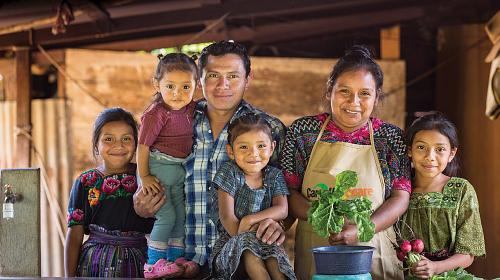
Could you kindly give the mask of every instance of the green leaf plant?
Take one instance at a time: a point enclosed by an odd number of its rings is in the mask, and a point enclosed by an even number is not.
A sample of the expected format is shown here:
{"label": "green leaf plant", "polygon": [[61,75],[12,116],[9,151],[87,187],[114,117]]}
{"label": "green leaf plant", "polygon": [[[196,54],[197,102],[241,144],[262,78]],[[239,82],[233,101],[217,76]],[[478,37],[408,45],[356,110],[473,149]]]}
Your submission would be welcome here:
{"label": "green leaf plant", "polygon": [[308,213],[308,221],[312,226],[313,230],[320,236],[326,238],[332,233],[339,233],[342,229],[346,220],[347,220],[357,225],[358,233],[358,240],[362,242],[367,242],[371,240],[375,233],[375,226],[370,219],[372,212],[371,208],[372,203],[367,197],[358,197],[348,200],[344,198],[345,193],[356,185],[358,181],[356,172],[347,169],[336,176],[335,188],[331,189],[325,184],[321,183],[315,186],[319,188],[318,193],[319,200],[313,201]]}

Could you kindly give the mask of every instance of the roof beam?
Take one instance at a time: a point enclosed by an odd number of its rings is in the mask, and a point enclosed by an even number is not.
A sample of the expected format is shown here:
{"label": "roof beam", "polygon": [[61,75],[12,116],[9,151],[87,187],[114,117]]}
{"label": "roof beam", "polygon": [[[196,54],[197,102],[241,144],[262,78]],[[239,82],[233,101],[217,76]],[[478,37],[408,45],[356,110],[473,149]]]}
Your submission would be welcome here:
{"label": "roof beam", "polygon": [[[197,38],[192,43],[214,41],[225,39],[233,39],[239,41],[249,41],[260,44],[270,44],[300,39],[305,37],[318,36],[360,28],[365,28],[375,26],[385,26],[421,17],[425,14],[425,9],[417,7],[393,9],[346,16],[338,16],[312,20],[294,21],[283,23],[262,25],[254,28],[246,27],[229,28],[222,32],[207,32]],[[157,48],[177,46],[196,36],[195,32],[167,36],[160,36],[148,38],[142,38],[135,40],[128,40],[117,42],[85,45],[84,47],[88,48],[114,50],[149,50]]]}
{"label": "roof beam", "polygon": [[359,6],[371,4],[383,7],[391,4],[395,5],[394,0],[343,0],[339,1],[321,0],[277,0],[273,1],[263,0],[256,0],[252,1],[228,1],[221,4],[209,5],[197,8],[187,9],[180,11],[166,11],[149,14],[142,14],[112,19],[113,24],[108,32],[103,32],[95,22],[75,23],[68,26],[66,33],[55,36],[51,33],[50,28],[36,29],[30,32],[25,31],[0,36],[0,49],[8,49],[12,46],[30,46],[40,44],[48,48],[84,45],[91,43],[100,43],[118,40],[152,37],[170,34],[172,29],[179,31],[183,28],[200,31],[209,22],[217,19],[229,12],[228,21],[235,19],[278,16],[295,15],[306,12],[323,11],[332,11],[333,15],[346,7],[353,8]]}

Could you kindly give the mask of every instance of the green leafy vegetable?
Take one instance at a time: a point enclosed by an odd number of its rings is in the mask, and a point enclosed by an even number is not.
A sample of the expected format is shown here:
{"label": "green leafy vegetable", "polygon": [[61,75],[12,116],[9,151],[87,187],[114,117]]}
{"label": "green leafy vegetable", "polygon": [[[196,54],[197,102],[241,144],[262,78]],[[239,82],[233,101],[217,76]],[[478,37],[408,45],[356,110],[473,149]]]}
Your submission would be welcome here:
{"label": "green leafy vegetable", "polygon": [[308,212],[308,221],[312,226],[314,231],[319,235],[325,238],[332,233],[340,233],[344,225],[345,218],[355,223],[358,229],[358,239],[362,242],[370,241],[373,237],[375,232],[375,227],[373,223],[370,219],[372,213],[371,208],[371,201],[365,197],[359,197],[349,200],[343,199],[346,191],[355,186],[358,180],[356,172],[349,170],[339,173],[336,177],[335,188],[329,189],[327,185],[323,184],[318,184],[319,189],[318,192],[319,199],[313,202]]}
{"label": "green leafy vegetable", "polygon": [[[432,280],[481,280],[484,278],[479,278],[469,273],[465,270],[463,268],[459,267],[459,268],[436,275],[434,275],[429,279]],[[412,280],[421,279],[414,276],[410,276],[409,280]]]}

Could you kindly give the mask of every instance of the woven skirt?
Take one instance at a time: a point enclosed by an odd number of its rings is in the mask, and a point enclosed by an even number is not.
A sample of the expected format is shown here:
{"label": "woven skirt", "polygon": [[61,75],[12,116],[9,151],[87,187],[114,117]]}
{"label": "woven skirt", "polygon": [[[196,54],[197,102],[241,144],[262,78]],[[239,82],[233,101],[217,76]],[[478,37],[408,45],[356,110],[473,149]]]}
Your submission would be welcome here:
{"label": "woven skirt", "polygon": [[265,260],[272,257],[278,261],[279,269],[284,275],[286,279],[292,280],[296,280],[293,268],[283,247],[274,244],[270,245],[264,243],[257,239],[255,231],[248,231],[231,237],[225,232],[221,233],[219,238],[216,242],[213,249],[211,260],[212,269],[211,274],[207,279],[227,280],[248,279],[245,273],[241,274],[237,273],[242,255],[245,250],[249,250],[255,255],[261,259]]}
{"label": "woven skirt", "polygon": [[143,267],[147,257],[147,243],[144,233],[132,232],[108,231],[101,227],[94,225],[90,225],[90,234],[89,238],[82,246],[77,271],[77,276],[82,277],[106,277],[143,278]]}

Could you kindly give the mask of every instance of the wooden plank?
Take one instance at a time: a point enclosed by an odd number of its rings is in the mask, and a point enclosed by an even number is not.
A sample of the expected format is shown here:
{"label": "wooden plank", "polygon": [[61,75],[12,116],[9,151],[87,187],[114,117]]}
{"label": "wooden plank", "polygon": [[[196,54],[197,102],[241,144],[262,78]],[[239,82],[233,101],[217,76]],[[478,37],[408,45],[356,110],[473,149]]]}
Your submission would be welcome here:
{"label": "wooden plank", "polygon": [[10,101],[15,100],[16,92],[16,83],[15,64],[15,60],[13,59],[0,59],[0,73],[3,77],[4,97],[5,99],[1,101]]}
{"label": "wooden plank", "polygon": [[16,126],[18,130],[16,134],[16,145],[17,145],[15,157],[15,167],[26,167],[30,166],[30,154],[31,144],[30,140],[31,128],[31,98],[30,93],[31,89],[30,50],[27,48],[19,48],[14,52],[16,53],[15,64],[16,86]]}
{"label": "wooden plank", "polygon": [[400,25],[395,26],[381,29],[380,34],[380,39],[381,59],[400,59]]}
{"label": "wooden plank", "polygon": [[0,168],[13,168],[13,156],[15,148],[14,132],[15,112],[15,103],[12,101],[5,101],[0,103],[0,164]]}
{"label": "wooden plank", "polygon": [[[366,0],[344,1],[319,0],[301,1],[278,0],[274,1],[261,0],[253,1],[225,1],[220,5],[210,5],[179,11],[161,11],[153,13],[139,14],[113,19],[113,29],[109,32],[103,32],[92,22],[74,23],[69,26],[66,33],[55,36],[51,33],[51,28],[32,30],[32,45],[40,44],[47,48],[73,47],[90,44],[161,36],[200,32],[208,22],[216,20],[225,14],[230,13],[228,20],[248,21],[244,24],[238,24],[234,26],[252,26],[256,19],[262,18],[265,23],[271,15],[275,17],[299,17],[317,21],[318,17],[311,18],[311,13],[329,11],[333,15],[343,15],[338,17],[332,16],[334,23],[324,23],[300,31],[302,36],[312,32],[318,27],[322,30],[328,26],[333,26],[337,29],[348,30],[355,28],[377,25],[392,24],[396,22],[414,19],[414,11],[418,9],[417,18],[425,15],[425,4],[420,3],[408,5],[391,3],[387,0]],[[12,44],[28,45],[30,37],[24,32],[0,35],[0,49],[9,48]],[[285,32],[281,31],[291,19],[282,24],[280,30],[273,32],[283,37],[295,35],[300,32]],[[263,28],[268,27],[268,32],[277,27],[273,24],[263,24]],[[377,8],[371,8],[368,13],[365,5],[372,5]],[[350,16],[349,22],[342,22],[344,16]],[[267,35],[259,36],[259,42],[263,42]],[[242,41],[231,33],[231,39]],[[375,14],[376,20],[371,17],[371,13]],[[235,30],[236,36],[242,31]],[[378,16],[379,13],[385,13],[382,17]],[[303,20],[302,26],[309,20]],[[360,9],[365,6],[364,10]]]}
{"label": "wooden plank", "polygon": [[[14,192],[22,194],[23,200],[14,204],[14,218],[8,220],[0,218],[0,275],[5,276],[24,276],[33,277],[40,276],[40,188],[40,169],[4,169],[0,171],[0,187],[9,184],[13,186]],[[3,187],[0,196],[2,203],[4,200]]]}

